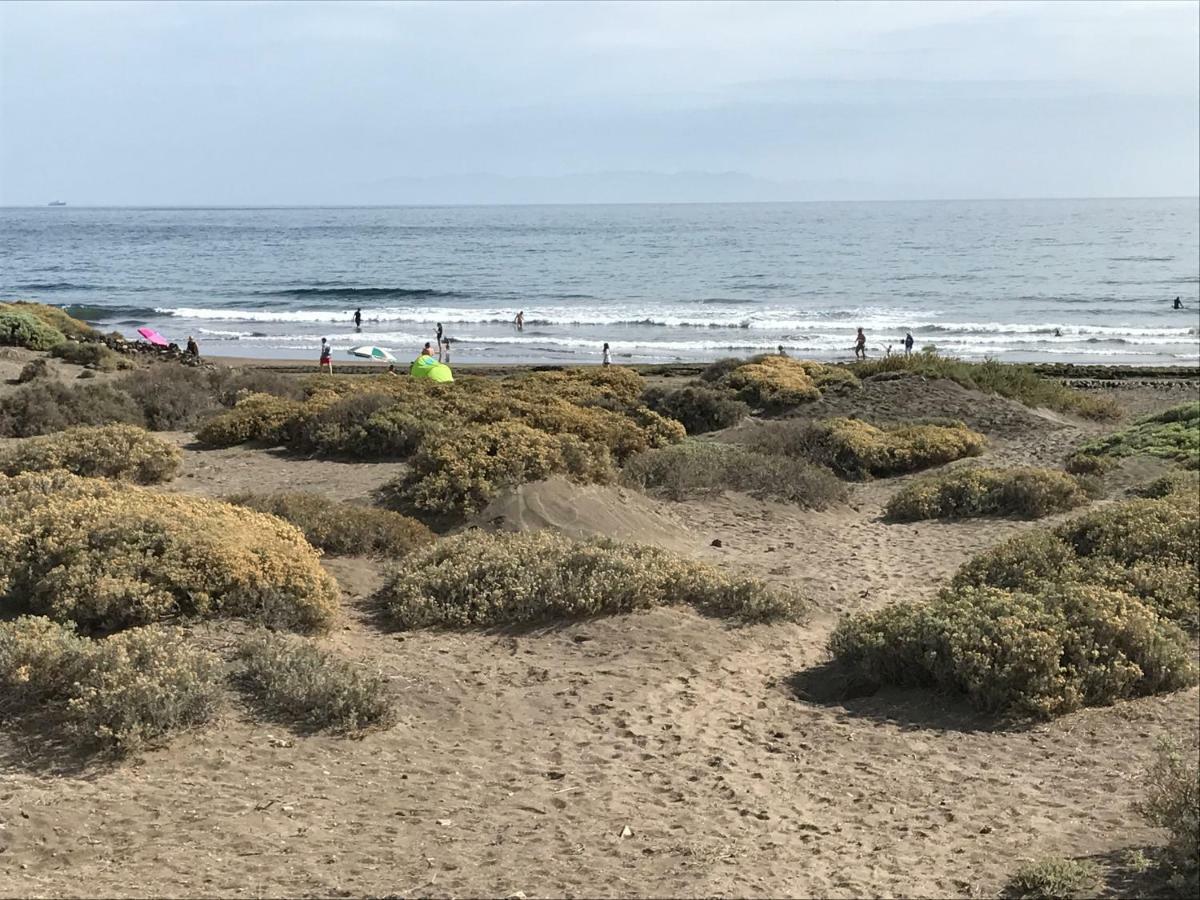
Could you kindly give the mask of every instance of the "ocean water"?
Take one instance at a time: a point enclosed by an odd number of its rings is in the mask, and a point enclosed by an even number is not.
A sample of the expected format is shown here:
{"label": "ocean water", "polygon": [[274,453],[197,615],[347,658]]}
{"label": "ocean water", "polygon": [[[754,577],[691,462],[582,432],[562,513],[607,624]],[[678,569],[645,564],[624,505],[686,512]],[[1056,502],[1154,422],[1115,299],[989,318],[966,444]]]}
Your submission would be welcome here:
{"label": "ocean water", "polygon": [[[329,337],[340,358],[356,344],[377,344],[411,359],[442,322],[457,362],[596,362],[607,340],[617,361],[704,360],[784,348],[793,355],[819,359],[849,359],[856,327],[864,327],[871,356],[898,350],[908,328],[918,344],[972,359],[1157,364],[1200,362],[1200,199],[391,208],[186,209],[0,208],[0,298],[47,301],[129,336],[146,324],[181,344],[193,334],[206,355],[315,358],[321,336]],[[356,333],[350,317],[361,307],[363,328]],[[523,310],[524,331],[511,322]],[[1190,308],[1172,310],[1176,295]]]}

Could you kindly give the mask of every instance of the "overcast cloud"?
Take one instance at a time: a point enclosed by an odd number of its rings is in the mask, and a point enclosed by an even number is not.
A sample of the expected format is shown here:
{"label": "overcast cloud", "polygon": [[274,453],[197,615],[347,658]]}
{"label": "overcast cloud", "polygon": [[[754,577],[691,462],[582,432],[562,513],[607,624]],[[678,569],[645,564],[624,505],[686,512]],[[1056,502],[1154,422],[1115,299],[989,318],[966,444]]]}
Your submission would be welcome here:
{"label": "overcast cloud", "polygon": [[239,204],[653,200],[1195,195],[1200,192],[1200,2],[900,3],[166,3],[26,3],[0,2],[0,203]]}

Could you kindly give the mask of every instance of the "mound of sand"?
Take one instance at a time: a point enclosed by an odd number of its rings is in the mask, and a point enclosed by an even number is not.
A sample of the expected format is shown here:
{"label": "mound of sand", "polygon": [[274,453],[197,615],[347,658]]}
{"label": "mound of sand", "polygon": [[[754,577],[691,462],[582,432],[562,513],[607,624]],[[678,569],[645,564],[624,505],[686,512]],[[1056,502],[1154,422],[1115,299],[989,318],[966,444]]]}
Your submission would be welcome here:
{"label": "mound of sand", "polygon": [[660,503],[637,492],[612,486],[575,484],[563,478],[552,479],[523,485],[502,493],[471,523],[479,527],[501,530],[528,531],[549,528],[571,537],[580,539],[601,536],[623,541],[648,544],[683,553],[696,553],[700,540]]}

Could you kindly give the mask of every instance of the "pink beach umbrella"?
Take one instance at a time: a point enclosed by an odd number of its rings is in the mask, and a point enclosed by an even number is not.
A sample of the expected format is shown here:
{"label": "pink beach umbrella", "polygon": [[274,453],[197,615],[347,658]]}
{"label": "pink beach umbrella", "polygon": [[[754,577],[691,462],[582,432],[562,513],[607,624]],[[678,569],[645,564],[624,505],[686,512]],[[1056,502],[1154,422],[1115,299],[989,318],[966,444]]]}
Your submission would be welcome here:
{"label": "pink beach umbrella", "polygon": [[162,335],[152,328],[146,327],[136,329],[137,333],[146,339],[150,343],[159,346],[168,347],[169,343]]}

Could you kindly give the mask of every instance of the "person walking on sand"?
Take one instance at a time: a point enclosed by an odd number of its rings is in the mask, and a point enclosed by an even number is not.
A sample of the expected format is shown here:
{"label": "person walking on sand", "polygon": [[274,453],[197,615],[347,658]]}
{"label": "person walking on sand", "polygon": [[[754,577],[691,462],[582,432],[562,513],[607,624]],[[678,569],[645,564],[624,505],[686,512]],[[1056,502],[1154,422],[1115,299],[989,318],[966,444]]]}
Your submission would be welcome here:
{"label": "person walking on sand", "polygon": [[326,338],[321,338],[321,345],[319,361],[319,369],[323,369],[327,367],[330,375],[333,375],[332,354],[332,348],[328,343]]}
{"label": "person walking on sand", "polygon": [[362,320],[361,307],[355,310],[353,315],[353,319],[356,331],[361,331],[361,324]]}
{"label": "person walking on sand", "polygon": [[199,359],[199,350],[198,345],[193,336],[189,336],[187,340],[186,350],[187,354],[195,358]]}
{"label": "person walking on sand", "polygon": [[514,323],[518,332],[522,332],[524,323],[524,315],[523,310],[518,312],[514,319]]}
{"label": "person walking on sand", "polygon": [[608,342],[603,343],[602,360],[602,366],[607,367],[611,365],[611,359],[610,346]]}
{"label": "person walking on sand", "polygon": [[907,357],[911,356],[914,343],[914,339],[910,331],[906,331],[906,335],[904,340],[905,356]]}
{"label": "person walking on sand", "polygon": [[866,359],[866,337],[863,330],[860,326],[857,330],[854,347],[855,359]]}

